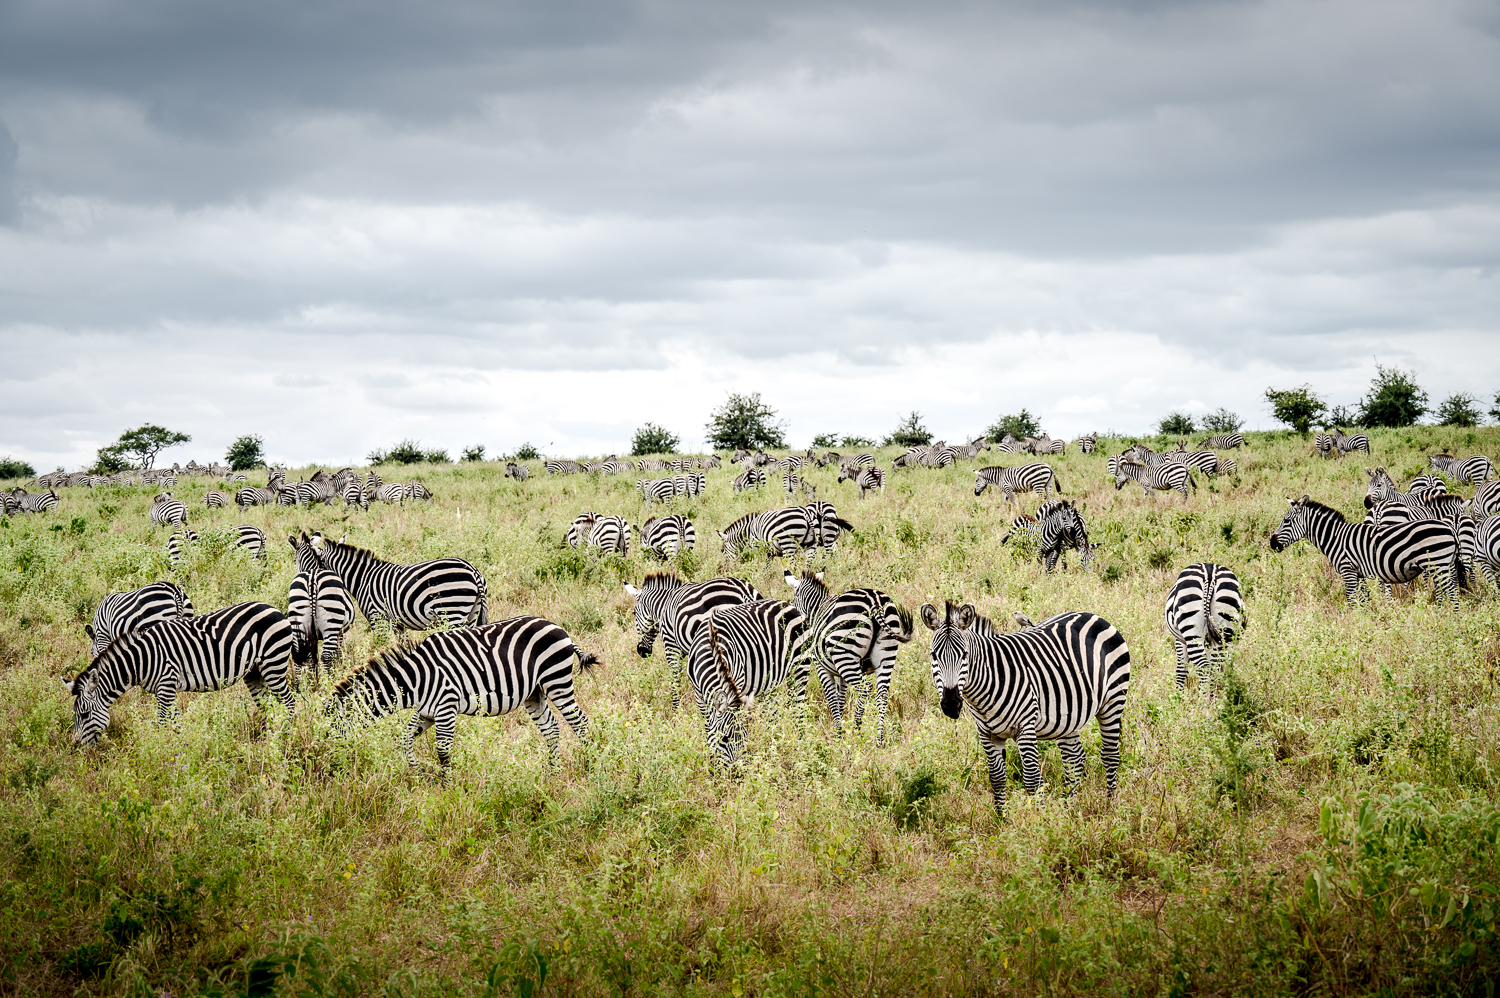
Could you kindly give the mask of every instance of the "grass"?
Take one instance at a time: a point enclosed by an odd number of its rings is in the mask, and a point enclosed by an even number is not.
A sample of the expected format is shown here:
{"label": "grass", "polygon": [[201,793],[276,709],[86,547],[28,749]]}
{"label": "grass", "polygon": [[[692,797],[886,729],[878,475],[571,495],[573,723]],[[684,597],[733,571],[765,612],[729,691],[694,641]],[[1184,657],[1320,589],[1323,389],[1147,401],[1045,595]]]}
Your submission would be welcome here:
{"label": "grass", "polygon": [[[1364,489],[1361,457],[1325,462],[1293,434],[1252,434],[1236,480],[1200,478],[1196,494],[1147,500],[1104,479],[1104,453],[1050,458],[1104,546],[1093,571],[1043,575],[1029,552],[998,544],[1014,514],[998,496],[973,497],[971,468],[902,471],[863,504],[827,468],[808,475],[858,529],[824,565],[830,587],[881,586],[910,608],[948,598],[971,600],[999,623],[1079,608],[1101,613],[1128,637],[1134,666],[1118,797],[1107,801],[1093,728],[1086,782],[1077,796],[1013,794],[1006,820],[996,820],[971,722],[941,716],[926,661],[926,630],[900,652],[884,748],[875,748],[871,726],[836,737],[816,694],[810,723],[756,721],[742,773],[716,775],[691,708],[672,713],[662,657],[639,659],[625,583],[655,567],[646,557],[593,558],[562,546],[565,527],[583,509],[644,518],[630,477],[503,480],[503,463],[413,467],[437,498],[421,508],[204,510],[202,480],[179,483],[196,528],[256,522],[274,541],[267,564],[208,543],[188,554],[178,573],[200,612],[251,598],[284,605],[293,567],[287,533],[315,527],[401,561],[458,554],[486,573],[493,618],[532,612],[557,621],[603,662],[577,684],[593,726],[588,746],[566,734],[556,770],[528,718],[461,719],[450,784],[439,783],[429,737],[417,744],[423,768],[410,771],[395,746],[404,717],[333,739],[312,690],[298,713],[263,726],[244,689],[183,697],[180,733],[156,727],[148,697],[127,693],[101,746],[81,752],[69,743],[70,701],[56,679],[86,664],[84,623],[103,594],[173,576],[146,514],[151,489],[62,489],[60,509],[0,525],[0,994],[219,995],[1332,993],[1473,993],[1500,972],[1496,667],[1500,659],[1500,599],[1481,588],[1454,615],[1425,591],[1351,611],[1321,556],[1304,543],[1278,556],[1266,544],[1289,495],[1309,494],[1355,515]],[[1160,606],[1178,568],[1199,559],[1234,567],[1246,590],[1251,624],[1216,695],[1177,691]],[[683,505],[703,545],[677,567],[695,580],[731,571],[782,597],[781,569],[755,556],[724,565],[711,529],[781,500],[775,486],[734,497],[728,470],[709,473],[709,493]],[[1376,460],[1403,480],[1434,451],[1500,453],[1500,429],[1372,432]],[[390,642],[360,623],[349,638],[345,670]],[[1061,757],[1047,747],[1043,780],[1061,785]]]}

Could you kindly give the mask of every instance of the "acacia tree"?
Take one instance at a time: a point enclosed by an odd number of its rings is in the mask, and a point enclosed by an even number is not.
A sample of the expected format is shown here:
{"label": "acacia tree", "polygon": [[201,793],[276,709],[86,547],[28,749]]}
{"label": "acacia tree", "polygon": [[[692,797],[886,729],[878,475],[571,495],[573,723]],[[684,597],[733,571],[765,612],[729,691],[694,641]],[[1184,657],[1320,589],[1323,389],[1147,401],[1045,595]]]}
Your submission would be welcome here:
{"label": "acacia tree", "polygon": [[1326,411],[1326,405],[1322,399],[1312,392],[1308,384],[1296,388],[1283,390],[1268,387],[1264,396],[1270,405],[1273,417],[1304,435],[1308,433],[1314,421]]}
{"label": "acacia tree", "polygon": [[151,469],[160,451],[192,441],[189,435],[167,429],[156,424],[146,424],[123,433],[115,443],[98,451],[101,464],[105,462],[106,452],[117,461],[126,461],[125,468],[133,465],[142,469]]}
{"label": "acacia tree", "polygon": [[986,436],[993,442],[998,443],[1008,434],[1018,439],[1030,436],[1035,437],[1041,435],[1041,428],[1036,417],[1023,407],[1019,413],[1000,416],[986,431]]}
{"label": "acacia tree", "polygon": [[1377,364],[1377,372],[1371,383],[1369,393],[1361,400],[1358,418],[1361,426],[1398,428],[1413,425],[1423,415],[1430,411],[1427,406],[1428,394],[1416,384],[1413,374],[1394,367],[1390,368]]}
{"label": "acacia tree", "polygon": [[1158,423],[1158,435],[1166,436],[1171,435],[1190,435],[1196,432],[1196,426],[1191,416],[1175,411],[1160,419]]}
{"label": "acacia tree", "polygon": [[1203,430],[1212,434],[1224,434],[1238,432],[1243,425],[1243,420],[1239,415],[1222,407],[1204,416],[1201,425]]}
{"label": "acacia tree", "polygon": [[763,402],[759,393],[740,394],[732,392],[723,404],[713,412],[705,428],[710,447],[716,450],[771,448],[786,448],[783,426],[775,421],[776,411]]}

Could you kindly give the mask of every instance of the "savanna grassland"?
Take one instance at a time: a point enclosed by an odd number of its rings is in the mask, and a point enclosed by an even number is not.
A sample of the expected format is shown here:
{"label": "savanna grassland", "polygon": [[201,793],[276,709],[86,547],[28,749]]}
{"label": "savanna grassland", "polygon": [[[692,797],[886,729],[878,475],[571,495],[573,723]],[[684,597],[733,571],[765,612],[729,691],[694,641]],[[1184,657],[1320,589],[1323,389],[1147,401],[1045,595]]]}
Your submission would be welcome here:
{"label": "savanna grassland", "polygon": [[[814,682],[808,721],[756,719],[742,773],[715,772],[693,707],[672,711],[663,656],[639,659],[625,581],[640,581],[651,560],[595,557],[563,546],[566,524],[584,509],[644,519],[631,477],[506,480],[493,462],[387,470],[386,478],[421,477],[437,497],[426,506],[206,511],[201,478],[178,486],[196,529],[255,522],[276,540],[266,565],[207,537],[173,574],[146,512],[153,489],[60,489],[61,508],[0,525],[0,993],[25,995],[954,994],[1479,994],[1500,974],[1500,780],[1496,694],[1500,598],[1481,582],[1455,615],[1420,585],[1392,601],[1350,610],[1324,559],[1305,542],[1277,555],[1266,544],[1289,495],[1305,494],[1360,515],[1365,463],[1382,463],[1403,483],[1438,448],[1500,457],[1500,429],[1375,431],[1373,460],[1321,461],[1297,434],[1252,434],[1236,478],[1205,479],[1190,500],[1116,489],[1104,476],[1105,451],[1049,458],[1104,547],[1089,574],[1075,564],[1048,578],[1029,551],[1000,543],[1013,513],[996,493],[974,498],[972,467],[1021,460],[991,453],[946,471],[897,471],[885,493],[860,503],[830,468],[807,473],[858,531],[820,564],[832,589],[878,585],[911,609],[946,598],[970,600],[999,623],[1079,608],[1102,614],[1126,635],[1134,663],[1118,796],[1107,799],[1092,725],[1088,777],[1077,795],[1013,793],[1006,819],[997,820],[971,721],[941,716],[927,663],[927,630],[901,649],[884,748],[869,724],[836,737]],[[126,694],[101,745],[83,752],[70,744],[71,700],[57,680],[87,664],[83,625],[104,593],[176,576],[201,612],[248,599],[284,606],[293,567],[287,532],[315,527],[401,562],[454,554],[472,560],[488,578],[491,619],[527,612],[554,619],[603,662],[576,682],[592,726],[586,746],[566,731],[556,770],[528,716],[460,720],[451,783],[439,781],[430,740],[420,740],[415,771],[395,747],[404,716],[334,738],[310,683],[293,718],[277,709],[266,726],[244,688],[182,697],[181,731],[158,728],[148,696]],[[1177,692],[1161,604],[1178,569],[1200,559],[1231,565],[1247,590],[1250,625],[1218,690]],[[777,488],[733,496],[726,470],[709,472],[707,495],[678,503],[697,524],[700,548],[675,567],[696,581],[729,571],[785,597],[780,567],[755,556],[725,565],[713,532],[744,512],[780,503]],[[349,639],[345,672],[391,641],[359,621]],[[1045,748],[1044,779],[1055,789],[1063,776],[1056,747]]]}

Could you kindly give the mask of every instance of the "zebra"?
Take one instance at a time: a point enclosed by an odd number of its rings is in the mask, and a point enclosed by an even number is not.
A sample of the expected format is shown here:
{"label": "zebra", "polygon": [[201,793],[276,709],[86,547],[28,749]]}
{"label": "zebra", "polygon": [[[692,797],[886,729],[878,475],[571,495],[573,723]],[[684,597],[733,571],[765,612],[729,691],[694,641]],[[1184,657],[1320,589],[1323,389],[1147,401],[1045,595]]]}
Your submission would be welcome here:
{"label": "zebra", "polygon": [[528,479],[530,475],[530,470],[528,465],[511,462],[507,462],[504,477],[514,478],[518,481],[524,481]]}
{"label": "zebra", "polygon": [[1448,454],[1431,455],[1429,459],[1431,466],[1459,483],[1478,485],[1489,481],[1496,473],[1493,462],[1487,456],[1477,455],[1463,460]]}
{"label": "zebra", "polygon": [[90,659],[98,656],[110,642],[120,635],[163,620],[184,619],[194,616],[194,608],[186,593],[178,586],[169,582],[156,582],[127,592],[108,594],[100,603],[93,616],[92,625],[85,624],[84,629],[91,642]]}
{"label": "zebra", "polygon": [[276,505],[276,492],[270,488],[264,488],[247,486],[241,488],[236,492],[235,499],[236,504],[242,508],[264,505]]}
{"label": "zebra", "polygon": [[660,471],[667,470],[668,464],[666,460],[654,458],[643,458],[637,463],[638,469],[643,472],[648,471]]}
{"label": "zebra", "polygon": [[406,494],[406,488],[403,483],[393,482],[378,484],[370,494],[371,499],[387,503],[403,504]]}
{"label": "zebra", "polygon": [[974,471],[976,478],[974,493],[976,497],[981,496],[986,487],[993,486],[1001,490],[1007,502],[1012,502],[1015,494],[1032,491],[1046,499],[1050,497],[1051,489],[1055,487],[1060,495],[1063,491],[1060,479],[1049,465],[1039,462],[1011,467],[990,466]]}
{"label": "zebra", "polygon": [[1167,628],[1174,640],[1176,652],[1176,686],[1185,690],[1189,663],[1196,669],[1201,686],[1209,682],[1208,669],[1221,663],[1227,654],[1227,646],[1248,626],[1238,578],[1231,569],[1214,563],[1204,562],[1189,565],[1180,572],[1166,599],[1164,615]]}
{"label": "zebra", "polygon": [[233,503],[234,497],[223,491],[210,489],[205,492],[205,506],[210,509],[221,508],[225,508]]}
{"label": "zebra", "polygon": [[1478,490],[1469,504],[1470,513],[1477,518],[1500,512],[1500,479],[1486,483]]}
{"label": "zebra", "polygon": [[31,513],[45,512],[60,505],[60,500],[55,491],[50,489],[41,493],[28,493],[22,492],[18,495],[12,492],[12,497],[15,501],[17,509],[22,512]]}
{"label": "zebra", "polygon": [[1327,433],[1317,433],[1314,438],[1314,445],[1317,453],[1325,458],[1339,456],[1334,435]]}
{"label": "zebra", "polygon": [[339,541],[332,541],[315,532],[308,539],[321,564],[342,578],[350,595],[372,626],[384,619],[399,633],[405,629],[427,629],[442,621],[455,628],[488,622],[487,586],[483,576],[470,562],[457,558],[445,558],[410,564],[386,563],[370,551]]}
{"label": "zebra", "polygon": [[797,490],[806,491],[812,487],[802,478],[800,478],[794,471],[788,470],[784,473],[783,480],[783,489],[789,497],[796,494]]}
{"label": "zebra", "polygon": [[969,459],[977,458],[980,453],[991,449],[989,442],[984,436],[980,436],[967,444],[953,448],[958,457]]}
{"label": "zebra", "polygon": [[641,495],[643,502],[671,502],[678,493],[672,478],[663,479],[639,479],[636,483],[637,490]]}
{"label": "zebra", "polygon": [[870,694],[875,698],[877,721],[876,745],[883,746],[889,689],[895,669],[898,646],[913,639],[913,615],[881,590],[870,588],[853,589],[830,599],[822,573],[804,571],[800,577],[787,572],[783,578],[794,591],[794,600],[811,626],[810,649],[836,731],[841,731],[849,690],[854,689],[853,724],[859,729]]}
{"label": "zebra", "polygon": [[1414,477],[1409,484],[1406,491],[1418,495],[1430,492],[1443,493],[1448,492],[1447,484],[1438,474],[1424,473]]}
{"label": "zebra", "polygon": [[1197,446],[1201,450],[1238,449],[1245,446],[1245,440],[1242,434],[1235,432],[1209,436]]}
{"label": "zebra", "polygon": [[745,470],[732,481],[732,490],[737,494],[749,488],[763,486],[766,482],[766,476],[763,470],[751,467]]}
{"label": "zebra", "polygon": [[1333,438],[1340,455],[1347,454],[1357,450],[1362,451],[1366,454],[1370,453],[1370,441],[1368,436],[1361,433],[1348,436],[1336,431]]}
{"label": "zebra", "polygon": [[1439,599],[1446,595],[1455,611],[1459,607],[1455,582],[1461,585],[1466,577],[1459,557],[1456,530],[1452,523],[1429,519],[1418,519],[1385,527],[1364,523],[1349,524],[1343,514],[1304,495],[1301,499],[1288,499],[1289,509],[1271,538],[1270,547],[1277,552],[1306,537],[1329,561],[1334,571],[1342,577],[1348,606],[1368,599],[1360,584],[1362,579],[1374,579],[1382,583],[1408,583],[1426,570],[1431,576]]}
{"label": "zebra", "polygon": [[695,546],[695,528],[691,521],[678,513],[666,516],[649,518],[640,526],[639,541],[642,549],[664,559],[673,559],[680,550],[692,550]]}
{"label": "zebra", "polygon": [[812,547],[825,548],[831,553],[836,551],[838,539],[842,531],[853,531],[853,525],[839,517],[833,504],[823,501],[815,501],[804,507],[808,514],[811,534],[810,541]]}
{"label": "zebra", "polygon": [[414,481],[403,484],[403,500],[421,501],[428,502],[433,499],[433,494],[421,481]]}
{"label": "zebra", "polygon": [[1470,543],[1471,561],[1475,569],[1493,585],[1500,585],[1500,516],[1489,516],[1475,524],[1473,537]]}
{"label": "zebra", "polygon": [[409,709],[416,711],[404,731],[403,747],[410,765],[417,766],[412,742],[429,728],[435,728],[435,749],[445,780],[451,772],[451,751],[458,715],[499,716],[523,708],[530,714],[548,746],[549,760],[556,763],[560,732],[553,706],[581,741],[587,741],[589,719],[577,701],[573,681],[574,657],[585,672],[599,661],[594,654],[583,652],[561,626],[537,616],[517,616],[470,629],[432,634],[418,643],[401,645],[383,653],[336,686],[328,709],[346,722],[351,706],[377,717]]}
{"label": "zebra", "polygon": [[717,469],[722,467],[722,460],[716,455],[711,455],[701,459],[697,463],[697,467],[701,469]]}
{"label": "zebra", "polygon": [[1150,467],[1135,462],[1123,461],[1119,465],[1115,481],[1117,492],[1127,481],[1134,481],[1142,486],[1144,497],[1155,499],[1153,490],[1175,490],[1188,498],[1187,485],[1191,484],[1196,491],[1198,487],[1186,465],[1173,462]]}
{"label": "zebra", "polygon": [[1173,455],[1174,460],[1192,469],[1196,469],[1210,476],[1214,476],[1220,473],[1222,461],[1212,450],[1200,450],[1191,452],[1180,453]]}
{"label": "zebra", "polygon": [[290,692],[288,657],[292,642],[291,626],[281,611],[266,603],[248,602],[192,618],[165,620],[116,636],[73,681],[61,680],[65,689],[74,697],[72,738],[80,747],[95,744],[109,724],[111,705],[129,688],[138,685],[154,696],[161,724],[176,724],[178,692],[199,692],[222,689],[242,679],[264,711],[267,687],[292,714],[296,708]]}
{"label": "zebra", "polygon": [[858,490],[858,499],[863,500],[867,491],[879,490],[883,494],[886,482],[886,474],[883,469],[873,466],[860,467],[848,465],[842,465],[838,480],[841,483],[847,480],[853,480]]}
{"label": "zebra", "polygon": [[293,661],[299,665],[328,666],[341,655],[344,635],[354,623],[356,610],[341,577],[324,567],[312,547],[308,535],[304,532],[300,535],[288,535],[288,542],[293,548],[297,571],[289,586],[287,615],[292,625],[294,640],[292,652]]}
{"label": "zebra", "polygon": [[743,748],[745,736],[742,712],[757,698],[787,683],[788,702],[795,710],[805,705],[809,670],[807,651],[809,632],[807,619],[794,603],[774,599],[713,607],[700,628],[689,651],[688,674],[703,721],[709,750],[726,766],[734,764]]}
{"label": "zebra", "polygon": [[790,455],[775,462],[775,469],[782,472],[793,470],[801,467],[807,459],[801,455]]}
{"label": "zebra", "polygon": [[708,613],[715,607],[762,600],[763,596],[749,582],[731,577],[716,578],[702,583],[686,584],[673,573],[660,572],[647,575],[639,588],[627,583],[623,589],[634,601],[634,619],[638,636],[637,653],[642,658],[650,657],[656,638],[660,635],[670,674],[670,692],[674,710],[680,706],[680,687],[687,654]]}
{"label": "zebra", "polygon": [[548,474],[557,475],[566,475],[578,473],[582,470],[578,462],[574,461],[560,460],[544,461],[544,467]]}
{"label": "zebra", "polygon": [[1049,575],[1055,570],[1065,551],[1070,548],[1079,552],[1082,566],[1085,570],[1089,568],[1094,552],[1099,546],[1089,542],[1086,522],[1070,500],[1051,500],[1040,507],[1034,516],[1024,514],[1012,520],[1011,529],[1000,541],[1005,545],[1017,532],[1029,535],[1036,541],[1038,559]]}
{"label": "zebra", "polygon": [[630,537],[630,524],[621,516],[606,516],[587,511],[575,518],[568,528],[565,539],[569,547],[588,547],[600,549],[601,553],[628,556]]}
{"label": "zebra", "polygon": [[690,471],[683,475],[676,476],[672,479],[676,492],[681,495],[696,496],[704,493],[706,486],[706,477],[700,472]]}
{"label": "zebra", "polygon": [[1091,454],[1095,452],[1097,446],[1098,436],[1098,432],[1079,437],[1076,444],[1081,454]]}
{"label": "zebra", "polygon": [[369,506],[369,499],[362,480],[357,477],[346,482],[341,491],[345,507],[356,506],[367,510]]}
{"label": "zebra", "polygon": [[974,721],[979,742],[986,755],[995,810],[1003,819],[1006,800],[1006,740],[1014,738],[1020,755],[1023,784],[1028,795],[1036,792],[1042,781],[1037,741],[1056,740],[1069,771],[1068,782],[1075,785],[1083,774],[1085,755],[1079,735],[1091,719],[1098,720],[1108,791],[1112,798],[1118,786],[1119,750],[1130,677],[1130,655],[1124,636],[1103,617],[1082,611],[1059,614],[1012,634],[1001,634],[968,603],[960,607],[948,602],[943,615],[931,604],[922,605],[922,620],[933,632],[930,650],[933,681],[940,693],[942,713],[955,721],[965,705]]}
{"label": "zebra", "polygon": [[1369,480],[1366,498],[1366,509],[1373,509],[1374,505],[1395,503],[1411,508],[1418,518],[1450,518],[1440,511],[1439,506],[1451,506],[1452,503],[1442,501],[1446,494],[1445,490],[1400,492],[1384,467],[1378,467],[1374,469],[1364,468]]}
{"label": "zebra", "polygon": [[161,526],[177,524],[185,524],[187,520],[187,507],[183,501],[173,498],[171,492],[163,492],[155,498],[149,512],[150,521],[156,526]]}
{"label": "zebra", "polygon": [[[257,526],[245,524],[227,528],[228,534],[234,546],[245,549],[257,560],[264,562],[266,558],[266,540],[264,532]],[[167,555],[169,564],[175,568],[179,565],[188,545],[197,543],[200,538],[200,533],[182,525],[169,537],[167,544]]]}
{"label": "zebra", "polygon": [[768,549],[768,558],[792,556],[802,549],[810,549],[814,546],[807,508],[798,506],[748,513],[736,520],[718,533],[722,543],[722,553],[729,558],[738,558],[743,549],[754,543],[764,543]]}

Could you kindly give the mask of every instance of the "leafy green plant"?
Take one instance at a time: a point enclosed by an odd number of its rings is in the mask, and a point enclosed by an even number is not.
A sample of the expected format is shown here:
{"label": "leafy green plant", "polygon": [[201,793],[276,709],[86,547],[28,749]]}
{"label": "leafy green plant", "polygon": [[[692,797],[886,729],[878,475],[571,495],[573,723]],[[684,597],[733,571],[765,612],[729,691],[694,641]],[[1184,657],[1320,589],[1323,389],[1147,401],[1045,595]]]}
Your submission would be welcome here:
{"label": "leafy green plant", "polygon": [[1420,417],[1428,412],[1428,394],[1416,384],[1413,374],[1395,368],[1377,364],[1377,372],[1366,395],[1360,402],[1358,420],[1363,427],[1403,427],[1415,424]]}
{"label": "leafy green plant", "polygon": [[246,471],[261,467],[266,463],[263,440],[259,435],[247,434],[239,437],[230,445],[226,453],[226,459],[232,471]]}
{"label": "leafy green plant", "polygon": [[986,437],[992,442],[998,442],[1008,435],[1021,439],[1027,436],[1039,436],[1042,431],[1037,418],[1023,407],[1018,413],[1003,415],[986,429]]}
{"label": "leafy green plant", "polygon": [[389,464],[410,464],[423,463],[442,464],[450,461],[447,451],[442,449],[424,449],[419,442],[411,439],[404,439],[384,450],[376,449],[366,456],[370,465]]}
{"label": "leafy green plant", "polygon": [[664,454],[675,453],[680,444],[679,436],[656,424],[648,422],[637,429],[633,437],[630,454],[635,455]]}
{"label": "leafy green plant", "polygon": [[486,448],[482,443],[474,446],[463,448],[461,458],[462,462],[479,462],[484,460]]}
{"label": "leafy green plant", "polygon": [[1315,421],[1328,409],[1321,398],[1311,391],[1310,387],[1304,384],[1300,387],[1282,390],[1267,388],[1264,395],[1270,407],[1273,418],[1291,427],[1300,434],[1306,435]]}
{"label": "leafy green plant", "polygon": [[893,445],[903,447],[923,446],[931,443],[933,436],[923,423],[921,414],[913,410],[884,441],[884,447]]}
{"label": "leafy green plant", "polygon": [[1244,424],[1243,420],[1238,414],[1221,407],[1216,410],[1204,416],[1201,423],[1202,429],[1211,434],[1224,434],[1238,432]]}
{"label": "leafy green plant", "polygon": [[22,460],[12,458],[8,455],[0,459],[0,479],[14,479],[35,477],[35,471],[32,465]]}
{"label": "leafy green plant", "polygon": [[1196,432],[1197,428],[1191,416],[1174,411],[1157,422],[1157,434],[1163,436],[1175,435],[1179,436],[1192,434]]}
{"label": "leafy green plant", "polygon": [[1482,418],[1478,399],[1468,393],[1461,393],[1452,394],[1441,403],[1435,415],[1440,425],[1467,427],[1476,426]]}
{"label": "leafy green plant", "polygon": [[785,448],[784,429],[776,420],[776,411],[763,402],[759,393],[731,393],[723,404],[713,412],[705,428],[708,442],[716,450]]}

